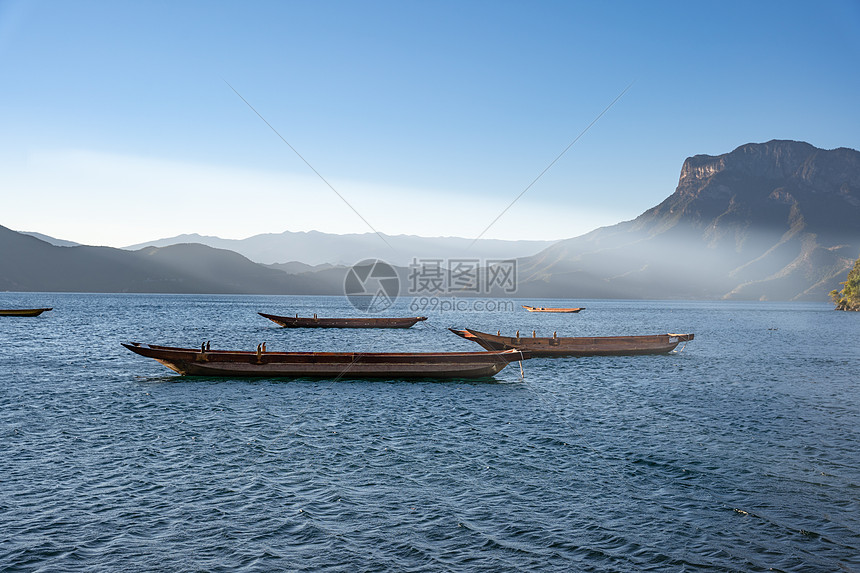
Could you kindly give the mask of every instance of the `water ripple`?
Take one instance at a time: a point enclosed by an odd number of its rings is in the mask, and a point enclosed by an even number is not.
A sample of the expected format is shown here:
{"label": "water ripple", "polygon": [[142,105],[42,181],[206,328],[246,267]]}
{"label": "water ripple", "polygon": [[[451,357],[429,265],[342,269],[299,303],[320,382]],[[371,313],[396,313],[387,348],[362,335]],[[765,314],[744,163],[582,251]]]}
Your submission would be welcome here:
{"label": "water ripple", "polygon": [[[27,571],[271,571],[553,571],[820,571],[860,571],[860,464],[856,448],[860,434],[860,399],[855,382],[860,366],[860,321],[847,321],[825,305],[588,301],[588,315],[541,317],[524,313],[443,315],[403,332],[302,332],[273,328],[256,316],[258,310],[347,314],[346,302],[330,298],[0,294],[5,306],[55,306],[39,319],[0,323],[0,476],[0,569]],[[449,325],[589,334],[691,331],[698,336],[682,353],[668,356],[532,360],[525,363],[526,379],[510,367],[490,382],[311,381],[183,379],[120,348],[121,339],[193,346],[210,339],[220,347],[252,348],[264,339],[272,349],[476,349],[441,328]]]}

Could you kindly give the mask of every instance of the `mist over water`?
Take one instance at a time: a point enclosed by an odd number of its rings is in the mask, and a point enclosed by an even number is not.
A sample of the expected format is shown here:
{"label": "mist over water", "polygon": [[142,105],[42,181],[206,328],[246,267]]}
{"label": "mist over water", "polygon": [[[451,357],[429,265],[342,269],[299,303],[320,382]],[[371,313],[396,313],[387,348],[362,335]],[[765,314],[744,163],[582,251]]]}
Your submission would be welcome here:
{"label": "mist over water", "polygon": [[[0,570],[108,570],[499,571],[763,570],[824,571],[860,569],[860,460],[856,451],[860,432],[860,315],[833,311],[829,304],[578,300],[519,300],[478,312],[470,299],[452,307],[415,309],[413,300],[400,298],[388,316],[427,315],[429,320],[408,330],[283,330],[255,313],[354,316],[358,314],[342,297],[18,294],[0,293],[0,308],[54,306],[54,310],[34,319],[0,318],[0,476]],[[564,336],[693,332],[697,337],[679,353],[663,356],[525,360],[523,380],[516,362],[489,381],[250,380],[184,378],[119,346],[125,340],[195,347],[209,339],[213,348],[252,349],[265,340],[270,350],[413,351],[480,350],[445,330],[447,326]],[[579,315],[528,314],[518,304],[585,307]]]}

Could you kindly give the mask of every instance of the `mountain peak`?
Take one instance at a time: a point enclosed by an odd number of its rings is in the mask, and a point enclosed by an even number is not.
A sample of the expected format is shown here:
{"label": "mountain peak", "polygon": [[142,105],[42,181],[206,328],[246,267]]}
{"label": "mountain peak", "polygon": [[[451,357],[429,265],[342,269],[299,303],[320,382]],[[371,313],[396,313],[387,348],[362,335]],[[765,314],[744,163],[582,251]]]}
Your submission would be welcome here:
{"label": "mountain peak", "polygon": [[[716,156],[706,155],[697,155],[686,159],[682,167],[679,182],[679,190],[691,185],[697,186],[718,174],[727,174],[765,179],[785,179],[792,178],[813,183],[817,176],[823,172],[829,177],[835,175],[829,167],[838,162],[844,168],[845,162],[856,167],[860,166],[860,152],[846,148],[831,150],[819,149],[806,142],[787,140],[772,140],[765,143],[750,143],[740,146],[728,153]],[[855,177],[854,184],[860,183]]]}
{"label": "mountain peak", "polygon": [[563,241],[523,263],[522,275],[549,294],[562,289],[543,277],[562,277],[582,288],[582,296],[661,297],[674,296],[789,299],[822,297],[856,259],[860,241],[860,152],[845,147],[827,151],[799,141],[772,140],[765,143],[748,143],[720,156],[698,155],[688,158],[682,167],[678,186],[673,194],[632,221],[599,229],[583,237]]}
{"label": "mountain peak", "polygon": [[793,205],[823,222],[830,217],[833,222],[844,222],[851,227],[845,215],[855,216],[860,205],[860,152],[846,148],[823,150],[804,142],[779,140],[746,144],[720,156],[696,155],[684,161],[676,192],[659,205],[640,216],[639,224],[659,222],[664,229],[684,220],[697,225],[718,225],[729,220],[736,221],[739,213],[749,226],[757,227],[757,218],[767,218],[770,227],[775,216],[789,217],[790,213],[782,213],[785,205]]}

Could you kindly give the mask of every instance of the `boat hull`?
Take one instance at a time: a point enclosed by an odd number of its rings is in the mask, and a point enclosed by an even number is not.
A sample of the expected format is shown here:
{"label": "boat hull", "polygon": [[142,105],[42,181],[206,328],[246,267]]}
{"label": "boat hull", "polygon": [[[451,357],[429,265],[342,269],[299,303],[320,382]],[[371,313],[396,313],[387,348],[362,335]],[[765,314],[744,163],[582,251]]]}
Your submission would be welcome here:
{"label": "boat hull", "polygon": [[527,311],[532,312],[557,313],[577,313],[585,309],[585,307],[571,308],[558,308],[536,307],[522,305]]}
{"label": "boat hull", "polygon": [[463,330],[449,329],[454,333],[468,340],[475,342],[488,350],[497,350],[513,349],[526,351],[533,357],[601,356],[665,354],[673,351],[680,343],[693,340],[695,334],[667,334],[635,336],[585,337],[508,337],[490,334],[468,329]]}
{"label": "boat hull", "polygon": [[35,309],[0,309],[0,316],[32,317],[38,316],[44,312],[53,310],[51,308],[39,308]]}
{"label": "boat hull", "polygon": [[209,351],[123,342],[124,347],[139,355],[154,359],[181,375],[198,376],[264,377],[369,378],[472,378],[493,376],[511,362],[529,358],[528,353],[518,351],[433,353],[347,353],[325,352],[273,352]]}
{"label": "boat hull", "polygon": [[263,313],[258,314],[286,328],[408,328],[420,321],[424,321],[428,317],[387,318],[383,317],[357,318],[332,318],[298,317],[281,316]]}

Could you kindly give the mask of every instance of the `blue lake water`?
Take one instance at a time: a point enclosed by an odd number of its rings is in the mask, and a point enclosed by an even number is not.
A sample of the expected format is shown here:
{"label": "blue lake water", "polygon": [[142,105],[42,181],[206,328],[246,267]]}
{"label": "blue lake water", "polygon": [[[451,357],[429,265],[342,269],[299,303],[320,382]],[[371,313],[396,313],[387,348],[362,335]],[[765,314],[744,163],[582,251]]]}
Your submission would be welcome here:
{"label": "blue lake water", "polygon": [[[0,318],[0,570],[21,571],[648,571],[860,571],[860,313],[836,313],[829,304],[635,301],[523,301],[476,311],[465,298],[453,309],[425,308],[415,313],[402,298],[388,315],[428,314],[429,320],[408,330],[283,330],[255,313],[357,316],[345,298],[0,293],[0,308],[54,306],[38,318]],[[664,356],[526,360],[523,380],[516,362],[489,381],[244,380],[184,378],[119,346],[125,340],[194,347],[209,339],[213,348],[253,349],[264,340],[270,350],[481,350],[445,330],[448,326],[563,336],[693,332],[697,336],[682,352]],[[520,303],[587,307],[574,315],[528,314]]]}

